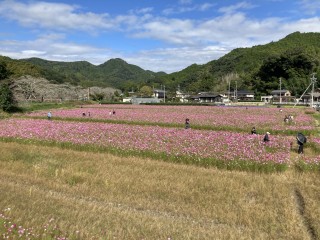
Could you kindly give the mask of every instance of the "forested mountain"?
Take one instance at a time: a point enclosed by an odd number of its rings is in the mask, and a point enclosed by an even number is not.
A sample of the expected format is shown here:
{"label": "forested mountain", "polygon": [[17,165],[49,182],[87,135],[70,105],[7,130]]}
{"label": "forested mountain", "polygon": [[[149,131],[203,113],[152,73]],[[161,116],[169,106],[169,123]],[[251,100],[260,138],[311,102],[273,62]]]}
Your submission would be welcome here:
{"label": "forested mountain", "polygon": [[18,77],[24,75],[31,75],[37,77],[41,76],[41,71],[43,70],[39,67],[33,64],[21,61],[22,60],[15,60],[8,57],[2,56],[0,56],[0,68],[5,69],[6,72],[8,72],[8,74],[14,77]]}
{"label": "forested mountain", "polygon": [[233,90],[237,81],[237,89],[253,90],[256,95],[265,94],[269,94],[272,90],[279,89],[279,79],[282,78],[282,89],[286,88],[291,91],[294,95],[301,94],[309,84],[311,75],[314,71],[319,77],[320,41],[320,33],[303,33],[295,32],[277,42],[272,42],[268,44],[256,46],[249,48],[238,48],[218,59],[203,65],[193,65],[181,71],[167,75],[163,79],[167,87],[177,87],[178,85],[183,89],[190,92],[211,91],[228,91],[230,81],[230,89]]}
{"label": "forested mountain", "polygon": [[58,82],[70,82],[77,85],[88,86],[97,86],[121,88],[131,88],[132,86],[136,87],[137,84],[151,82],[158,76],[164,75],[161,73],[155,73],[151,71],[144,70],[136,65],[129,64],[123,60],[118,58],[116,59],[112,59],[102,64],[97,66],[85,61],[71,62],[66,62],[50,61],[37,58],[31,58],[29,59],[20,60],[30,63],[39,67],[43,70],[42,73],[47,79],[52,79]]}
{"label": "forested mountain", "polygon": [[220,92],[234,89],[237,84],[237,89],[250,90],[254,91],[257,96],[267,94],[271,91],[279,88],[279,79],[282,79],[282,89],[288,89],[295,95],[301,94],[310,83],[310,76],[314,71],[319,79],[320,70],[319,66],[320,52],[320,33],[305,33],[295,32],[276,42],[247,48],[238,48],[218,59],[203,65],[194,64],[178,72],[167,74],[163,72],[155,73],[127,63],[121,59],[112,59],[102,64],[97,66],[85,61],[71,62],[63,62],[51,61],[35,58],[16,60],[0,56],[0,70],[6,68],[11,76],[29,75],[39,77],[44,77],[52,82],[59,83],[69,82],[75,85],[88,86],[115,87],[124,90],[138,89],[144,85],[159,87],[165,85],[167,91],[175,91],[179,86],[182,90],[194,93],[205,91]]}

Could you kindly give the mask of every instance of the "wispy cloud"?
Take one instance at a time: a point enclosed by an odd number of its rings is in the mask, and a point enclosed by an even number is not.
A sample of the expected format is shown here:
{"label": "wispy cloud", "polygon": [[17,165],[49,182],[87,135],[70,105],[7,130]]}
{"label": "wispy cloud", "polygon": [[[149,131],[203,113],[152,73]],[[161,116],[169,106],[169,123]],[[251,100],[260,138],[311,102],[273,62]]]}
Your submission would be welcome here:
{"label": "wispy cloud", "polygon": [[203,4],[198,6],[198,8],[200,11],[204,11],[208,10],[214,6],[216,5],[209,3],[205,3]]}
{"label": "wispy cloud", "polygon": [[179,0],[179,3],[182,4],[191,4],[192,2],[192,0]]}
{"label": "wispy cloud", "polygon": [[237,4],[224,7],[220,8],[219,11],[220,12],[224,13],[229,14],[236,12],[239,10],[244,9],[250,9],[254,7],[255,6],[250,3],[246,2],[241,2],[237,3]]}
{"label": "wispy cloud", "polygon": [[304,8],[305,13],[310,15],[314,15],[318,13],[320,10],[320,3],[319,1],[309,0],[300,0],[298,4],[303,10]]}
{"label": "wispy cloud", "polygon": [[168,15],[185,13],[187,12],[202,11],[206,11],[215,6],[215,4],[209,3],[205,3],[201,4],[197,4],[193,5],[189,4],[188,6],[179,6],[167,8],[162,11],[163,14],[168,16]]}
{"label": "wispy cloud", "polygon": [[145,8],[137,9],[129,11],[131,14],[145,14],[150,13],[154,10],[153,7],[147,7],[149,8]]}

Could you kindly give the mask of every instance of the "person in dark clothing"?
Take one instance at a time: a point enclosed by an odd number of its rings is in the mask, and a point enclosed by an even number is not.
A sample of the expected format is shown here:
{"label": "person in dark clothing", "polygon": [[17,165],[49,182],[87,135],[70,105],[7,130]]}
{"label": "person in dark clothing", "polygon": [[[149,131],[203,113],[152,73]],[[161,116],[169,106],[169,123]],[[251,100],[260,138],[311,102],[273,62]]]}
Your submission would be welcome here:
{"label": "person in dark clothing", "polygon": [[298,154],[303,154],[303,150],[304,144],[299,141],[297,141],[299,147],[298,148]]}
{"label": "person in dark clothing", "polygon": [[307,141],[307,139],[302,133],[298,133],[297,138],[296,136],[298,146],[299,146],[298,150],[298,154],[303,154],[303,149],[304,145]]}
{"label": "person in dark clothing", "polygon": [[189,129],[190,127],[190,122],[188,118],[185,120],[185,129]]}
{"label": "person in dark clothing", "polygon": [[263,139],[263,143],[264,141],[265,143],[270,141],[269,135],[271,134],[268,132],[267,131]]}
{"label": "person in dark clothing", "polygon": [[251,131],[251,134],[257,134],[256,129],[254,126]]}

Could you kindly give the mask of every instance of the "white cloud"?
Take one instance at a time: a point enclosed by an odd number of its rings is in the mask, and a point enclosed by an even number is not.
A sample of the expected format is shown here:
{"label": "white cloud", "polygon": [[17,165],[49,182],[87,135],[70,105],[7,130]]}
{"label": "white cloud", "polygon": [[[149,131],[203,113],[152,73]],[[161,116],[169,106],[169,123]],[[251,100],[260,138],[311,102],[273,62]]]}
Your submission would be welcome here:
{"label": "white cloud", "polygon": [[229,52],[229,50],[213,46],[212,47],[198,48],[187,47],[179,48],[164,48],[138,52],[135,56],[125,56],[126,61],[133,64],[137,65],[145,69],[156,71],[165,71],[168,73],[179,71],[194,63],[199,64],[204,64],[214,59],[216,59],[224,55]]}
{"label": "white cloud", "polygon": [[39,55],[43,55],[47,52],[44,51],[32,50],[23,50],[22,53],[24,55],[29,55],[34,56]]}
{"label": "white cloud", "polygon": [[109,29],[117,27],[118,23],[112,20],[108,14],[97,14],[89,12],[85,13],[77,12],[80,8],[78,6],[59,3],[37,2],[24,3],[8,0],[6,0],[0,3],[0,15],[12,20],[19,22],[21,25],[31,27],[39,27],[48,29],[65,30],[72,30],[93,31],[97,28]]}
{"label": "white cloud", "polygon": [[192,38],[197,36],[194,31],[196,31],[193,21],[189,20],[171,19],[155,19],[154,21],[150,21],[142,25],[141,32],[134,33],[133,36],[138,37],[158,39],[166,42],[181,45],[193,45],[196,40]]}
{"label": "white cloud", "polygon": [[284,32],[288,33],[297,32],[295,31],[306,32],[320,32],[320,17],[316,17],[312,18],[309,18],[301,19],[293,23],[284,23],[282,27],[281,28]]}
{"label": "white cloud", "polygon": [[202,21],[163,18],[153,19],[142,25],[140,31],[134,32],[132,36],[139,38],[146,38],[157,39],[178,46],[200,46],[214,44],[222,45],[230,47],[241,47],[248,46],[255,41],[259,43],[269,40],[266,36],[275,36],[276,32],[275,30],[280,28],[281,23],[282,25],[281,19],[273,18],[266,19],[261,21],[248,19],[243,13],[234,13],[225,15]]}
{"label": "white cloud", "polygon": [[[32,41],[0,41],[0,55],[7,56],[16,59],[28,58],[33,57],[37,57],[50,60],[65,61],[73,61],[86,60],[94,64],[101,63],[105,61],[111,57],[117,54],[109,49],[104,49],[98,48],[88,45],[79,44],[67,41],[60,36],[50,35],[47,36],[43,36]],[[100,56],[97,60],[96,56]],[[100,59],[103,55],[104,59]]]}

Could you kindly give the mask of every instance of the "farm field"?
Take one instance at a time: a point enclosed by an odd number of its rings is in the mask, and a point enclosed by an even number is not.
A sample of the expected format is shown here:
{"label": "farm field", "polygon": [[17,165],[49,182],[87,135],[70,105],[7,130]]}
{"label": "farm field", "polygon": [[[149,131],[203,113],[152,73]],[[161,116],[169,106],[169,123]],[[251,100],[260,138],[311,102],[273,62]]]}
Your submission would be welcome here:
{"label": "farm field", "polygon": [[[310,116],[302,113],[301,109],[287,108],[282,108],[280,113],[278,108],[255,107],[246,108],[244,107],[226,107],[198,106],[159,106],[137,105],[89,105],[73,109],[52,110],[53,117],[61,119],[75,119],[83,121],[98,121],[107,122],[130,123],[145,125],[154,125],[179,127],[183,126],[185,118],[190,118],[192,127],[198,129],[221,130],[226,130],[250,132],[251,127],[255,126],[262,133],[266,130],[272,130],[276,132],[284,132],[300,130],[310,131],[314,130],[314,119]],[[295,125],[283,125],[283,120],[285,115],[292,115],[295,119]],[[32,117],[46,117],[46,111],[37,111],[26,115]],[[114,109],[117,114],[110,114]]]}
{"label": "farm field", "polygon": [[[45,111],[2,119],[0,127],[1,146],[0,163],[0,231],[3,236],[17,236],[27,234],[35,239],[123,239],[318,239],[320,235],[319,160],[319,133],[315,119],[319,119],[318,113],[303,109],[280,109],[246,108],[174,107],[118,105],[114,106],[93,105],[75,109],[52,110],[53,120],[47,120]],[[309,136],[304,155],[298,155],[294,133],[300,131]],[[282,117],[287,114],[294,114],[295,124],[285,124]],[[265,131],[271,131],[271,141],[266,143],[261,142]],[[188,117],[191,121],[191,129],[184,129],[183,121]],[[253,124],[258,130],[258,135],[250,135]],[[213,114],[222,123],[213,122]],[[108,115],[114,107],[117,114]],[[169,118],[163,116],[163,112],[167,116],[178,116]],[[262,115],[268,116],[260,121]],[[81,116],[84,110],[87,116]],[[153,117],[147,118],[149,112]]]}

